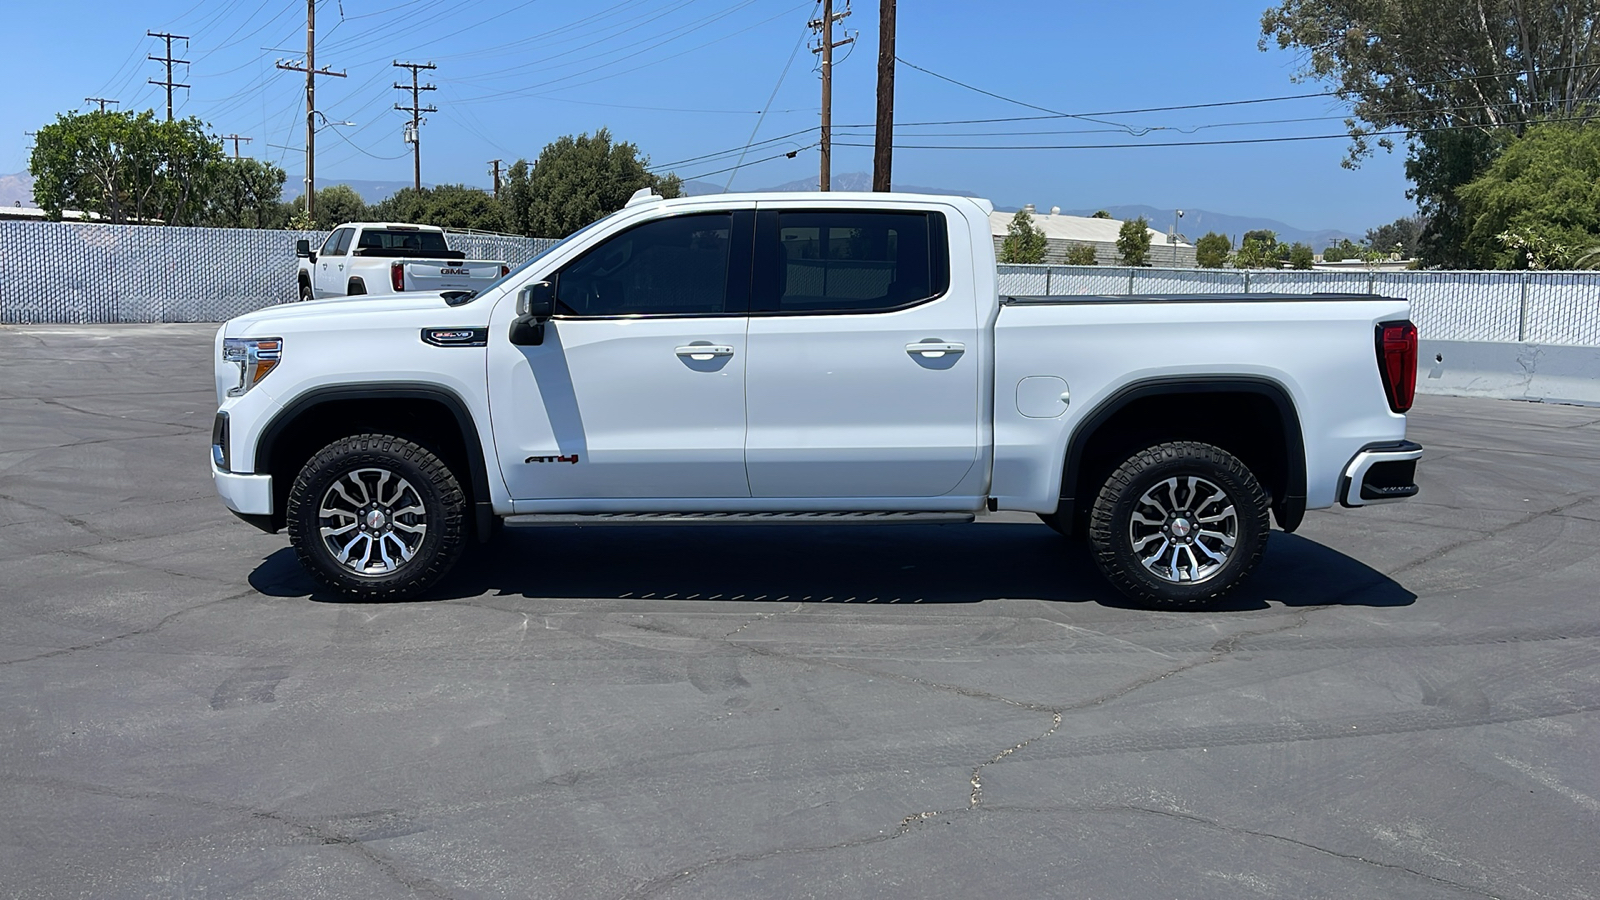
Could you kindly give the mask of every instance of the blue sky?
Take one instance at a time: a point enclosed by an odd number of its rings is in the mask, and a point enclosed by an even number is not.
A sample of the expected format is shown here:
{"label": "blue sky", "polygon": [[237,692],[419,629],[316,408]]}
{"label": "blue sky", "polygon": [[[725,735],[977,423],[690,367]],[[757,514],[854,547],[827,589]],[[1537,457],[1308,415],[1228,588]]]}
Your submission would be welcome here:
{"label": "blue sky", "polygon": [[[1321,87],[1290,81],[1298,62],[1290,53],[1257,51],[1259,16],[1269,0],[1111,2],[900,0],[897,51],[902,59],[961,82],[1059,113],[1115,115],[958,125],[901,126],[896,143],[995,147],[1135,144],[1119,149],[901,149],[895,155],[895,182],[975,191],[1003,205],[1075,208],[1137,203],[1276,218],[1298,227],[1360,231],[1410,213],[1400,155],[1377,155],[1353,172],[1340,167],[1345,140],[1174,147],[1150,144],[1341,134],[1344,106],[1326,97],[1208,109],[1139,113],[1121,111],[1313,93]],[[318,183],[344,178],[409,181],[412,163],[393,104],[410,102],[392,83],[410,78],[391,61],[435,62],[429,101],[440,108],[423,128],[423,180],[489,185],[487,160],[529,158],[557,136],[608,127],[662,165],[798,133],[751,149],[746,163],[795,149],[798,154],[715,174],[738,160],[721,156],[672,166],[681,175],[749,189],[816,176],[819,82],[805,24],[816,6],[795,0],[499,0],[443,4],[430,0],[319,0],[317,63],[349,74],[317,81],[318,108],[332,120],[355,122],[318,133]],[[25,170],[30,131],[90,96],[118,98],[124,108],[164,110],[161,66],[144,58],[164,51],[147,30],[189,35],[173,54],[193,62],[174,78],[193,86],[176,94],[179,116],[197,115],[218,133],[251,136],[245,154],[279,162],[296,182],[303,174],[304,78],[274,69],[274,61],[304,56],[305,3],[298,0],[146,0],[117,3],[64,1],[7,5],[13,39],[0,57],[0,75],[14,91],[0,109],[0,174]],[[1046,115],[901,66],[897,75],[897,123],[911,123]],[[835,126],[870,124],[874,118],[878,7],[874,0],[861,0],[835,37],[857,36],[857,46],[838,50],[834,91]],[[871,170],[871,145],[871,129],[838,127],[833,173]]]}

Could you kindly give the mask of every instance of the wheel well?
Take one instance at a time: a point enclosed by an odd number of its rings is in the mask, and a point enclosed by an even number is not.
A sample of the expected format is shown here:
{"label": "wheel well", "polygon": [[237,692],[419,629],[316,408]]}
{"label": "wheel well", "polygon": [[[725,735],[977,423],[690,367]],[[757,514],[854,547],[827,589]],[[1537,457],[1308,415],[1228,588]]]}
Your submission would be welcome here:
{"label": "wheel well", "polygon": [[[360,277],[353,277],[347,280],[347,295],[351,295],[359,293],[364,294],[366,290],[364,279]],[[359,286],[361,291],[353,290]]]}
{"label": "wheel well", "polygon": [[1181,392],[1152,391],[1128,400],[1099,420],[1088,423],[1092,429],[1069,448],[1063,484],[1061,511],[1063,524],[1076,526],[1092,504],[1106,478],[1121,463],[1140,450],[1168,441],[1187,440],[1215,445],[1243,461],[1272,499],[1272,507],[1281,527],[1293,531],[1304,512],[1305,479],[1299,420],[1286,398],[1267,390],[1196,389],[1187,385]]}
{"label": "wheel well", "polygon": [[417,397],[329,398],[292,413],[270,424],[257,448],[255,472],[273,475],[273,527],[282,529],[289,491],[304,464],[317,452],[339,438],[362,433],[390,434],[416,442],[438,455],[455,473],[470,500],[487,501],[487,486],[483,479],[481,453],[475,466],[476,438],[470,452],[463,428],[471,428],[443,400]]}

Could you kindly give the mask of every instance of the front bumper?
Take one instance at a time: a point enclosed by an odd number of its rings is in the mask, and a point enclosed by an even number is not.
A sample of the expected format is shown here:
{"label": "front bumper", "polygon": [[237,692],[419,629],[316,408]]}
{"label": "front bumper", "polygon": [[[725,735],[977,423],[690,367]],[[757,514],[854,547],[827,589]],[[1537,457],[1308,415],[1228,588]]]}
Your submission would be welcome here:
{"label": "front bumper", "polygon": [[1415,467],[1423,452],[1421,445],[1409,440],[1369,445],[1356,454],[1347,466],[1340,481],[1339,502],[1346,507],[1357,507],[1404,500],[1416,495],[1419,490],[1415,482]]}
{"label": "front bumper", "polygon": [[273,512],[273,490],[271,475],[241,474],[219,470],[213,463],[212,470],[214,484],[219,495],[230,510],[242,516],[270,516]]}

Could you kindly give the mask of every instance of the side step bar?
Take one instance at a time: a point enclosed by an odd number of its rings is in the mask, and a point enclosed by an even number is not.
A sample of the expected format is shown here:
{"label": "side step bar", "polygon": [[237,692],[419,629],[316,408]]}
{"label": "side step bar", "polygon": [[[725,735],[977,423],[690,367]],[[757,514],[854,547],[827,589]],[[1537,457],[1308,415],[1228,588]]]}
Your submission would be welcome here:
{"label": "side step bar", "polygon": [[592,526],[711,525],[839,525],[843,524],[890,525],[968,524],[975,520],[975,514],[943,512],[844,511],[840,512],[818,512],[624,513],[546,514],[514,515],[504,518],[506,527]]}

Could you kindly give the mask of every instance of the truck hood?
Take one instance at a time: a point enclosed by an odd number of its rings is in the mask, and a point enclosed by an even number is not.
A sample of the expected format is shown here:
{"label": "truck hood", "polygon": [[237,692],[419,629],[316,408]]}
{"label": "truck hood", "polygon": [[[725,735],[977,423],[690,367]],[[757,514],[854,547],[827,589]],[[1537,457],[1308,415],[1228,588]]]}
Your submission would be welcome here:
{"label": "truck hood", "polygon": [[377,314],[432,309],[449,308],[440,292],[420,292],[401,294],[361,295],[291,303],[267,307],[244,314],[229,320],[224,325],[224,333],[229,336],[244,336],[246,332],[256,332],[262,329],[291,324],[299,325],[332,315],[347,315],[358,309],[363,313]]}

